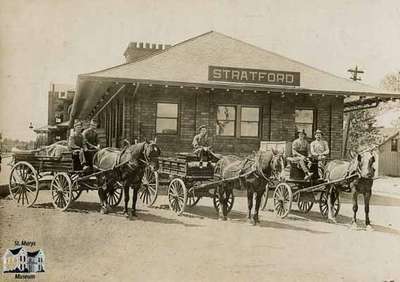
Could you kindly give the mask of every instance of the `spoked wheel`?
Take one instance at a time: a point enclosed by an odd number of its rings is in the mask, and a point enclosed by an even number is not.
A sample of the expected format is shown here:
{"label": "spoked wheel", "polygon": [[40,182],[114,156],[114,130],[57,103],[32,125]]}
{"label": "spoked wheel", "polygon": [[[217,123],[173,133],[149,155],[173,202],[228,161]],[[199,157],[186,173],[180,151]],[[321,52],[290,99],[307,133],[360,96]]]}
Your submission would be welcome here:
{"label": "spoked wheel", "polygon": [[70,178],[68,174],[63,172],[61,173],[57,173],[54,177],[51,183],[51,193],[53,201],[53,206],[57,209],[64,211],[67,209],[72,201],[72,183]]}
{"label": "spoked wheel", "polygon": [[299,211],[303,213],[307,213],[312,209],[314,202],[314,195],[311,193],[301,193],[297,195],[297,204]]}
{"label": "spoked wheel", "polygon": [[148,166],[145,169],[140,190],[140,196],[139,196],[142,201],[146,206],[151,207],[155,202],[157,198],[159,182],[158,173]]}
{"label": "spoked wheel", "polygon": [[[112,185],[113,187],[113,188],[110,192],[106,193],[106,201],[109,206],[114,207],[118,206],[122,199],[122,185],[117,181],[113,181]],[[101,189],[100,187],[99,189]]]}
{"label": "spoked wheel", "polygon": [[292,202],[293,200],[291,187],[286,183],[279,183],[275,189],[273,196],[274,204],[274,211],[276,215],[282,218],[286,217],[289,213],[291,209]]}
{"label": "spoked wheel", "polygon": [[[220,202],[219,195],[218,197],[217,189],[215,189],[214,192],[213,202],[214,208],[215,208],[217,212],[219,212]],[[232,210],[235,198],[233,192],[233,190],[230,194],[230,195],[227,202],[227,211],[228,213]]]}
{"label": "spoked wheel", "polygon": [[321,215],[324,217],[328,217],[328,194],[330,191],[331,192],[333,197],[334,197],[334,201],[332,206],[334,218],[338,215],[340,208],[339,192],[333,185],[329,190],[329,192],[326,190],[322,192],[321,192],[319,204],[320,208]]}
{"label": "spoked wheel", "polygon": [[199,201],[202,197],[200,196],[196,196],[193,190],[191,190],[188,192],[187,205],[189,207],[194,207]]}
{"label": "spoked wheel", "polygon": [[10,174],[9,183],[9,188],[10,194],[15,201],[16,201],[18,205],[28,207],[32,206],[35,202],[38,196],[39,190],[39,184],[38,175],[36,171],[30,163],[22,161],[13,166]]}
{"label": "spoked wheel", "polygon": [[266,186],[265,191],[262,196],[261,201],[261,202],[260,206],[262,211],[264,211],[265,210],[267,205],[268,197],[269,184],[267,182]]}
{"label": "spoked wheel", "polygon": [[170,209],[179,215],[180,215],[184,212],[187,202],[187,189],[184,182],[180,179],[179,178],[175,178],[170,182],[168,190],[168,195],[169,205]]}

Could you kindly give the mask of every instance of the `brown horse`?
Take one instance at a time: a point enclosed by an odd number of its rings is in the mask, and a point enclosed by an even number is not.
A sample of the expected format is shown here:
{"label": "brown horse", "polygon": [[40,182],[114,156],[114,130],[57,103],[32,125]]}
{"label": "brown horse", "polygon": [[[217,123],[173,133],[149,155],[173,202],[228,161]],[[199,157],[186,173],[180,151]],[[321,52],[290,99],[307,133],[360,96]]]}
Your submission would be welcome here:
{"label": "brown horse", "polygon": [[279,175],[281,174],[284,168],[282,155],[277,154],[272,151],[260,151],[255,154],[255,157],[248,157],[243,160],[235,156],[224,156],[216,163],[216,173],[220,175],[222,179],[228,179],[217,187],[217,194],[221,203],[220,208],[219,215],[221,219],[226,220],[228,212],[228,200],[234,188],[239,189],[243,187],[247,190],[248,206],[248,221],[252,220],[251,216],[252,212],[254,194],[256,194],[255,207],[253,219],[253,225],[257,224],[259,220],[258,214],[262,197],[265,191],[266,185],[269,181],[269,177]]}
{"label": "brown horse", "polygon": [[[145,167],[148,165],[152,166],[156,171],[158,168],[158,161],[157,159],[161,152],[158,146],[153,142],[147,142],[132,145],[128,145],[121,151],[117,149],[104,148],[97,152],[93,159],[93,166],[97,169],[105,171],[105,173],[102,177],[98,177],[99,185],[98,193],[100,200],[102,213],[107,213],[109,208],[106,199],[107,193],[111,193],[120,182],[124,190],[124,199],[125,203],[124,210],[124,214],[127,214],[129,218],[136,215],[136,206],[137,196],[143,176]],[[129,193],[129,188],[132,187],[133,189],[132,209],[128,211]]]}

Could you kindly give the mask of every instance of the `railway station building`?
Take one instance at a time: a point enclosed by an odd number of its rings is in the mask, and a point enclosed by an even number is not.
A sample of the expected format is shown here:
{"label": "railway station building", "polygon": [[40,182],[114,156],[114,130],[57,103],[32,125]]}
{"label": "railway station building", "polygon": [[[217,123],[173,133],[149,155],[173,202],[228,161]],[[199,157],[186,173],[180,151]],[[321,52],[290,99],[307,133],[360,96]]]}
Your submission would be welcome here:
{"label": "railway station building", "polygon": [[[200,125],[206,125],[215,153],[245,155],[259,149],[261,141],[283,141],[290,142],[295,139],[297,130],[305,130],[307,137],[311,139],[316,129],[322,130],[331,150],[331,158],[340,158],[342,153],[343,131],[343,112],[369,106],[398,96],[370,86],[334,75],[217,32],[212,31],[171,46],[145,43],[130,43],[125,53],[126,63],[99,71],[79,75],[77,81],[77,90],[73,103],[70,120],[71,124],[76,119],[87,120],[93,118],[98,120],[102,146],[119,147],[123,139],[127,139],[131,142],[157,138],[157,142],[165,155],[192,150],[192,140]],[[346,103],[344,98],[361,97]]]}

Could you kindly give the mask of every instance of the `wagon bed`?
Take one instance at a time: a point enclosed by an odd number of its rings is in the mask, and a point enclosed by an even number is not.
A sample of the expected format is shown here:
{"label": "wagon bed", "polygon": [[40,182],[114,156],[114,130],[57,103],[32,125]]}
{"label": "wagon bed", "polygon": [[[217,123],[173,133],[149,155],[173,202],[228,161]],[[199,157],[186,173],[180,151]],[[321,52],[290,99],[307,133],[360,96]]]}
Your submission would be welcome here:
{"label": "wagon bed", "polygon": [[[217,194],[217,187],[224,181],[214,174],[214,164],[210,162],[203,162],[201,166],[196,154],[191,153],[179,153],[172,157],[159,157],[159,173],[168,179],[168,197],[170,209],[180,215],[183,213],[186,207],[192,207],[196,205],[202,197],[207,197],[212,198],[215,209],[218,211],[220,203]],[[233,192],[228,201],[228,209],[231,210],[234,202]]]}
{"label": "wagon bed", "polygon": [[[113,172],[116,167],[110,170],[105,171],[94,169],[89,173],[84,173],[80,168],[80,164],[74,163],[71,152],[64,152],[59,156],[51,156],[41,155],[37,149],[33,151],[21,151],[13,153],[13,166],[11,170],[9,181],[9,188],[12,198],[21,206],[29,207],[33,205],[38,197],[39,189],[39,182],[46,176],[51,177],[51,182],[50,189],[54,207],[63,211],[67,209],[71,203],[77,200],[83,191],[95,190],[99,189],[97,178],[105,176],[110,177],[114,179],[113,183],[114,189],[107,194],[106,200],[109,205],[113,207],[118,205],[122,198],[122,186],[113,176]],[[141,189],[140,193],[140,197],[143,203],[149,206],[154,203],[157,195],[158,181],[158,175],[151,168],[146,167]]]}

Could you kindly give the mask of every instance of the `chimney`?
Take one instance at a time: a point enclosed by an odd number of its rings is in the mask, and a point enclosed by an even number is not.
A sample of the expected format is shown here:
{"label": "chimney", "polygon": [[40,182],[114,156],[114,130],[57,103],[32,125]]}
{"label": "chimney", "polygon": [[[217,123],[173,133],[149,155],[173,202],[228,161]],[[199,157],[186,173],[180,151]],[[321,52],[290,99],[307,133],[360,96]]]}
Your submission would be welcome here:
{"label": "chimney", "polygon": [[150,55],[167,49],[171,47],[171,45],[163,44],[159,44],[144,42],[130,42],[124,54],[127,63],[129,63],[133,62]]}

